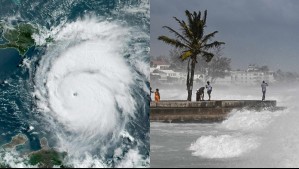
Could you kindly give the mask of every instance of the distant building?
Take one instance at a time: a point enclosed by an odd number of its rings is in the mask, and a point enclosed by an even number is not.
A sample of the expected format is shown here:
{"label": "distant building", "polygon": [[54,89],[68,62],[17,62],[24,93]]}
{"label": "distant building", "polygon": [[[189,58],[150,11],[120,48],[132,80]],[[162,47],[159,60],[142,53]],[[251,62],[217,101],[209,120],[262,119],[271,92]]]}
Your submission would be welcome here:
{"label": "distant building", "polygon": [[[249,65],[247,69],[245,70],[239,70],[227,71],[227,75],[223,78],[217,78],[215,82],[216,83],[222,85],[255,85],[259,84],[263,81],[267,81],[267,82],[271,83],[275,82],[274,73],[275,72],[270,71],[264,72],[260,71],[259,67],[255,65]],[[151,81],[154,81],[165,84],[185,84],[187,79],[187,72],[184,70],[179,71],[177,70],[171,70],[171,65],[168,63],[164,61],[152,61],[152,64],[150,68],[151,77]],[[206,75],[208,72],[204,73],[206,74],[197,73],[195,73],[194,78],[194,84],[201,84],[208,80]]]}
{"label": "distant building", "polygon": [[269,72],[251,71],[231,71],[231,80],[233,84],[246,84],[251,85],[258,84],[265,80],[265,81],[269,82],[273,82],[275,81],[274,76],[274,72]]}
{"label": "distant building", "polygon": [[[157,79],[160,83],[175,84],[185,84],[187,79],[187,73],[184,69],[182,73],[182,71],[172,70],[170,68],[170,64],[164,61],[152,61],[152,64],[150,68],[151,77],[151,81],[157,81]],[[194,78],[194,83],[201,82],[202,82],[205,76],[203,74],[199,74],[195,73]]]}
{"label": "distant building", "polygon": [[266,81],[271,83],[275,82],[274,73],[273,71],[263,72],[255,65],[249,65],[247,69],[248,70],[238,70],[230,71],[229,76],[228,74],[225,78],[221,78],[217,79],[217,83],[225,84],[227,85],[231,84],[240,85],[254,85],[259,84],[263,81]]}
{"label": "distant building", "polygon": [[168,70],[170,66],[170,64],[165,61],[152,61],[152,68],[154,68],[160,70]]}

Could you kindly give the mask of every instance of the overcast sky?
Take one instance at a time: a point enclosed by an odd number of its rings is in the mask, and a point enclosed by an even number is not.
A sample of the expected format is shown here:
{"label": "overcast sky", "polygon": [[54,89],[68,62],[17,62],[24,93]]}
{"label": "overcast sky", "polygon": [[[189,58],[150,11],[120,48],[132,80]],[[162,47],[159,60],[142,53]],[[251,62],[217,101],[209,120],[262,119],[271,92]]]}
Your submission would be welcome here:
{"label": "overcast sky", "polygon": [[158,36],[163,35],[173,36],[161,26],[169,26],[178,30],[178,26],[176,21],[171,17],[175,16],[181,19],[185,19],[184,11],[187,9],[191,11],[201,11],[208,10],[206,34],[216,30],[220,32],[215,36],[215,40],[222,41],[226,43],[225,47],[223,51],[224,55],[232,59],[232,66],[235,70],[239,68],[244,69],[250,64],[267,65],[274,70],[281,69],[285,71],[290,71],[299,72],[299,0],[151,0],[151,56],[168,55],[171,48],[162,42],[157,40]]}

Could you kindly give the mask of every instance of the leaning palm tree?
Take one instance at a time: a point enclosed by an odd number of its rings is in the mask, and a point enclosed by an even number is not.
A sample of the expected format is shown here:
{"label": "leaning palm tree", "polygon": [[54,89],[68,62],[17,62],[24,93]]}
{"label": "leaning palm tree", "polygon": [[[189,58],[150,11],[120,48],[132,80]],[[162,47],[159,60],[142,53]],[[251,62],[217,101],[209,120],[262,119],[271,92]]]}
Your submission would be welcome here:
{"label": "leaning palm tree", "polygon": [[[188,60],[188,65],[187,84],[188,96],[187,100],[191,102],[192,96],[193,84],[195,67],[197,63],[197,57],[200,56],[205,58],[207,62],[210,62],[214,56],[212,50],[219,47],[226,43],[216,41],[210,42],[215,35],[218,31],[212,32],[214,33],[205,34],[204,30],[206,27],[207,10],[204,11],[203,17],[201,17],[201,12],[194,12],[193,14],[186,10],[185,13],[187,17],[187,24],[184,20],[180,20],[174,16],[174,18],[178,23],[181,29],[181,33],[175,30],[170,27],[166,26],[162,27],[168,30],[175,35],[175,38],[171,38],[166,36],[160,36],[158,39],[164,42],[181,50],[180,56],[180,60],[184,61]],[[191,65],[191,70],[189,69]]]}

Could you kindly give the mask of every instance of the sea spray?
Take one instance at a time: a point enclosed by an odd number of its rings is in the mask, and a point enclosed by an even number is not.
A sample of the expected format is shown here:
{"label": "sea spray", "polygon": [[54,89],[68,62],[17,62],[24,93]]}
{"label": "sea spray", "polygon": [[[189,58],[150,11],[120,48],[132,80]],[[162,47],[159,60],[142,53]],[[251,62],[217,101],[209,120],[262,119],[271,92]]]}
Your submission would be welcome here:
{"label": "sea spray", "polygon": [[199,156],[203,158],[229,158],[238,157],[255,149],[259,146],[258,138],[253,137],[249,136],[235,135],[234,136],[228,135],[222,135],[220,136],[203,136],[191,145],[190,150],[195,152],[191,153],[195,156]]}

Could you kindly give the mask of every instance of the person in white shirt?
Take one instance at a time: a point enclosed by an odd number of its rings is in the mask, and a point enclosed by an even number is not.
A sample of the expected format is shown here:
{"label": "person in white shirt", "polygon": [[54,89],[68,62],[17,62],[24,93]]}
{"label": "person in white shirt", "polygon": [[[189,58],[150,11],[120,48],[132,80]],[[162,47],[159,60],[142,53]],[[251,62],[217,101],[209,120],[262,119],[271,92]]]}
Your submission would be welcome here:
{"label": "person in white shirt", "polygon": [[268,82],[267,84],[264,80],[262,84],[262,86],[261,84],[263,94],[262,101],[265,101],[267,88],[268,86]]}
{"label": "person in white shirt", "polygon": [[212,86],[211,86],[209,81],[208,81],[206,86],[208,95],[209,97],[209,102],[211,100]]}

